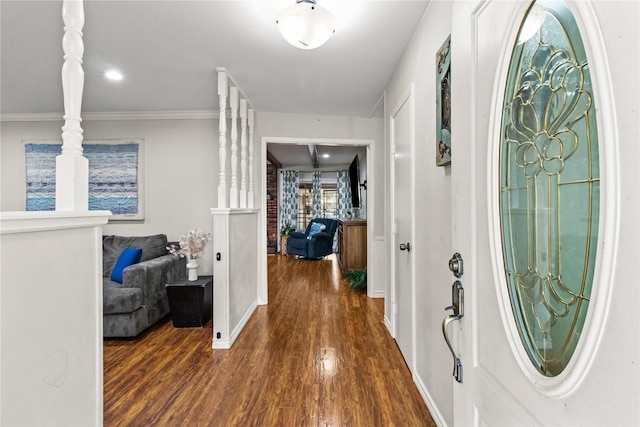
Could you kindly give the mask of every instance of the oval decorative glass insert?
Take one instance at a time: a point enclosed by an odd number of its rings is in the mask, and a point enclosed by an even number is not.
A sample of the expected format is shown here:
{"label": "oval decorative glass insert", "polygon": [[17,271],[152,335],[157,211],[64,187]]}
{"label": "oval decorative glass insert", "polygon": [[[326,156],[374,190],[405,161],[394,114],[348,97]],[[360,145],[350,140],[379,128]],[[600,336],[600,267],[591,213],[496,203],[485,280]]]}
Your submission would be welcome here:
{"label": "oval decorative glass insert", "polygon": [[573,355],[582,332],[590,300],[596,255],[600,202],[598,141],[593,93],[588,64],[582,40],[573,15],[560,1],[539,1],[533,3],[523,21],[512,54],[504,99],[500,153],[500,220],[505,272],[511,304],[519,334],[531,362],[542,375],[551,377],[562,373]]}

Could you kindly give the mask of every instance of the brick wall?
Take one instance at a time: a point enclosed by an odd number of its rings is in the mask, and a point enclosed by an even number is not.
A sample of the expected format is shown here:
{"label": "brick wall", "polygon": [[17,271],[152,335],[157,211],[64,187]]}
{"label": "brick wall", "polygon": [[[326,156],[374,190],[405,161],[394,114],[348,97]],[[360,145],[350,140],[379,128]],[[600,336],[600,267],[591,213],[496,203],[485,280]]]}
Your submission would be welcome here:
{"label": "brick wall", "polygon": [[277,213],[278,197],[277,174],[278,171],[276,167],[270,163],[267,163],[266,179],[267,191],[271,194],[272,199],[267,199],[267,253],[272,254],[276,252],[277,244],[277,240],[279,236]]}

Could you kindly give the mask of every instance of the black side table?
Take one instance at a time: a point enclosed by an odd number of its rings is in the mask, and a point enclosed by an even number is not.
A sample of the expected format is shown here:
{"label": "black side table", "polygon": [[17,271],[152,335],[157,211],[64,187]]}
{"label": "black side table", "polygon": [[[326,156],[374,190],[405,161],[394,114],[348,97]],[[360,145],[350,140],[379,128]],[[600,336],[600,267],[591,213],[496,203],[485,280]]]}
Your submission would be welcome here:
{"label": "black side table", "polygon": [[168,296],[173,326],[177,328],[199,327],[203,327],[212,316],[212,298],[213,276],[199,276],[197,280],[193,281],[187,280],[166,284],[166,289]]}

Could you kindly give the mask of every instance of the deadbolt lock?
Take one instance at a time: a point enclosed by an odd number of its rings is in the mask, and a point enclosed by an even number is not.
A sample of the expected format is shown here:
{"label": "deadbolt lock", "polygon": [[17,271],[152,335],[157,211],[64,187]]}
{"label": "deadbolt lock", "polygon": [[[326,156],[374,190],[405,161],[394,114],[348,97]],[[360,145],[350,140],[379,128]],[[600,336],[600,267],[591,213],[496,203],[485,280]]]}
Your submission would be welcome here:
{"label": "deadbolt lock", "polygon": [[460,253],[455,252],[449,262],[449,268],[450,270],[456,278],[460,278],[463,274],[463,260],[460,254]]}

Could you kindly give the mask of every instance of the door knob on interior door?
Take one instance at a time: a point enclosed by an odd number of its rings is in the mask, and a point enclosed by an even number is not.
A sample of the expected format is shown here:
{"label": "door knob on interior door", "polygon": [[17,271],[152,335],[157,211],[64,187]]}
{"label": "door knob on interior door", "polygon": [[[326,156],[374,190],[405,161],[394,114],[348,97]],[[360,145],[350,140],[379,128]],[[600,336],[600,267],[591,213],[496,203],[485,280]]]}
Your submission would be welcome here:
{"label": "door knob on interior door", "polygon": [[407,244],[403,243],[399,245],[400,249],[401,250],[405,251],[403,250],[411,251],[411,246],[409,242],[405,243]]}

